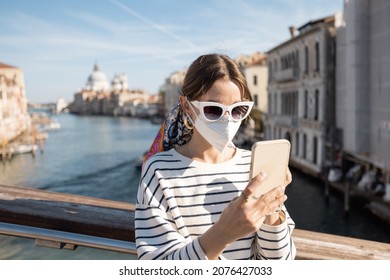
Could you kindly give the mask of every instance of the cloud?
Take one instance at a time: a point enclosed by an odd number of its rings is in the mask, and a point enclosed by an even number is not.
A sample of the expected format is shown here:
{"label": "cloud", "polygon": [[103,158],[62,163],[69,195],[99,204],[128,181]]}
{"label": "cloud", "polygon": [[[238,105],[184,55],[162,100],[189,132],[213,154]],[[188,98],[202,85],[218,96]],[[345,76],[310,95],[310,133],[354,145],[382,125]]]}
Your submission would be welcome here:
{"label": "cloud", "polygon": [[[38,94],[45,94],[45,84],[56,78],[61,73],[64,83],[57,91],[70,92],[83,85],[85,78],[89,73],[94,62],[98,61],[106,72],[122,71],[128,74],[130,82],[140,87],[144,84],[152,93],[170,73],[187,67],[196,56],[210,52],[223,52],[233,56],[268,50],[289,38],[288,25],[300,25],[311,19],[329,15],[333,12],[329,1],[321,0],[306,1],[296,0],[259,1],[231,0],[229,2],[217,0],[184,2],[179,0],[159,1],[146,5],[144,1],[131,2],[136,9],[127,4],[122,0],[106,0],[98,5],[92,6],[69,2],[60,7],[55,5],[48,6],[33,2],[35,9],[20,7],[10,2],[6,8],[0,11],[0,48],[1,60],[25,69],[30,94],[34,91]],[[149,9],[147,5],[153,5],[153,9]]]}
{"label": "cloud", "polygon": [[127,5],[115,0],[110,0],[110,2],[117,6],[127,13],[137,18],[146,24],[163,33],[173,39],[197,51],[197,47],[190,41],[186,39],[175,34],[168,29],[163,26],[158,24],[151,20],[143,16],[132,9]]}

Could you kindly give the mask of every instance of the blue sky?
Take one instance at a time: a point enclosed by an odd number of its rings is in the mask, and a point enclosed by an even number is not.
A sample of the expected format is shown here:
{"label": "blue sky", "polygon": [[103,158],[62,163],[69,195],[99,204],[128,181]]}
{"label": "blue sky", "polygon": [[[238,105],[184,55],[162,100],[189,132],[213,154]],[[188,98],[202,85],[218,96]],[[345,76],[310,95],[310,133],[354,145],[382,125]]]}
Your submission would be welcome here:
{"label": "blue sky", "polygon": [[200,54],[212,52],[223,52],[234,58],[242,54],[250,54],[258,51],[265,52],[289,38],[288,26],[293,25],[300,26],[310,20],[330,15],[342,10],[344,0],[187,0],[97,0],[93,1],[79,0],[2,0],[0,6],[0,62],[23,68],[25,78],[27,99],[31,102],[51,102],[61,98],[71,101],[75,92],[85,85],[87,78],[96,62],[100,65],[101,70],[111,79],[115,73],[124,73],[128,75],[130,88],[141,88],[152,94],[156,93],[164,81],[172,72],[184,69]]}

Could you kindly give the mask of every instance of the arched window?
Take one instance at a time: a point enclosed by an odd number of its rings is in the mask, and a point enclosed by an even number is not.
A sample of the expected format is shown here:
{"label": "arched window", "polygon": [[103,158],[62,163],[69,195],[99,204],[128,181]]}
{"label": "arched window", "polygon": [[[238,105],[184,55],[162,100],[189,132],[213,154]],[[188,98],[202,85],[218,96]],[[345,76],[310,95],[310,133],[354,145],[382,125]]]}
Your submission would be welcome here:
{"label": "arched window", "polygon": [[318,121],[316,120],[318,120],[319,112],[319,91],[320,90],[316,89],[315,94],[315,102],[314,106],[315,110],[314,115],[314,120]]}
{"label": "arched window", "polygon": [[304,97],[304,118],[307,118],[308,116],[308,92],[309,91],[305,90]]}
{"label": "arched window", "polygon": [[309,50],[307,46],[305,46],[304,53],[304,61],[305,59],[304,63],[305,67],[304,69],[305,73],[308,73],[309,71]]}
{"label": "arched window", "polygon": [[273,109],[273,113],[276,114],[278,114],[278,103],[277,105],[278,101],[278,95],[275,91],[274,96]]}
{"label": "arched window", "polygon": [[315,47],[315,54],[316,64],[316,68],[315,68],[318,73],[320,70],[320,53],[319,42],[316,42]]}

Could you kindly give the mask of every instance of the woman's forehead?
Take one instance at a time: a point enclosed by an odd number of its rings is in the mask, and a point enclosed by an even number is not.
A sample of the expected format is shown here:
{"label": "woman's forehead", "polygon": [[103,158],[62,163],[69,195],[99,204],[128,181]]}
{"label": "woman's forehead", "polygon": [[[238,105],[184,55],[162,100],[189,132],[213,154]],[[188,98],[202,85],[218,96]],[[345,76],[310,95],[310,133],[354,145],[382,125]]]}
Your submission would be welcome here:
{"label": "woman's forehead", "polygon": [[238,102],[242,100],[242,95],[240,90],[238,86],[233,82],[229,80],[217,80],[211,87],[201,98],[202,101],[212,101],[224,103],[226,102],[231,103]]}

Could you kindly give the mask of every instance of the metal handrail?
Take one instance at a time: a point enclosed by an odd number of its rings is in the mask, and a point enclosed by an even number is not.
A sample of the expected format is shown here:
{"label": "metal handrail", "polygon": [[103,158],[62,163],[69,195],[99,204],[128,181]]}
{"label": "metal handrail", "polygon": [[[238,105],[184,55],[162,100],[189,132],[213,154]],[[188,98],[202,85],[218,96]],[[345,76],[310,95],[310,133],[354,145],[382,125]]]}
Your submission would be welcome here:
{"label": "metal handrail", "polygon": [[134,242],[125,241],[119,240],[75,233],[61,231],[35,227],[8,223],[0,222],[0,234],[36,239],[38,241],[49,241],[45,244],[52,244],[52,247],[62,248],[68,244],[71,245],[81,246],[114,251],[136,255],[136,246]]}

